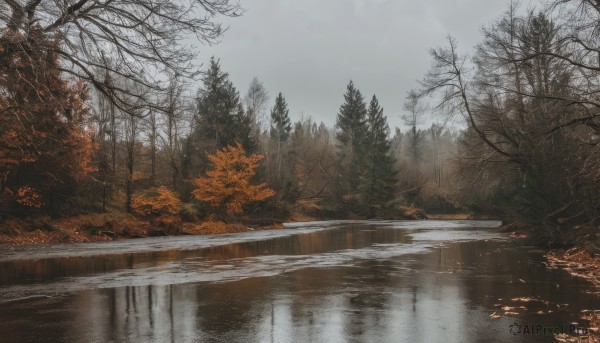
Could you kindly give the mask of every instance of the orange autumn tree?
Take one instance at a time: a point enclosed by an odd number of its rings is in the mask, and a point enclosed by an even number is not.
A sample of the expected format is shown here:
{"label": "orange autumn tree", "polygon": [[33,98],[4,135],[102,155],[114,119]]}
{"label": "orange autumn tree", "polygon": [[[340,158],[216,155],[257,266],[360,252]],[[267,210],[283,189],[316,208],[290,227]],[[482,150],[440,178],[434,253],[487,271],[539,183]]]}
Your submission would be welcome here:
{"label": "orange autumn tree", "polygon": [[267,187],[266,184],[252,185],[250,180],[254,177],[258,163],[264,156],[256,155],[247,156],[242,146],[239,143],[235,146],[229,146],[222,149],[213,154],[207,154],[212,165],[205,177],[200,177],[193,182],[197,188],[193,192],[193,196],[199,201],[205,202],[215,209],[223,211],[230,215],[239,214],[243,212],[243,207],[251,203],[264,200],[274,195],[274,191]]}
{"label": "orange autumn tree", "polygon": [[89,113],[87,88],[83,83],[66,80],[62,75],[60,62],[56,49],[58,43],[44,34],[38,26],[32,26],[28,36],[9,30],[0,31],[0,136],[0,208],[10,208],[14,206],[25,208],[47,208],[56,212],[59,204],[67,201],[74,191],[78,182],[91,170],[91,156],[93,148],[91,133],[84,128]]}
{"label": "orange autumn tree", "polygon": [[132,211],[138,215],[147,217],[164,215],[173,216],[178,213],[181,202],[179,198],[175,193],[165,186],[151,189],[135,195],[132,200]]}

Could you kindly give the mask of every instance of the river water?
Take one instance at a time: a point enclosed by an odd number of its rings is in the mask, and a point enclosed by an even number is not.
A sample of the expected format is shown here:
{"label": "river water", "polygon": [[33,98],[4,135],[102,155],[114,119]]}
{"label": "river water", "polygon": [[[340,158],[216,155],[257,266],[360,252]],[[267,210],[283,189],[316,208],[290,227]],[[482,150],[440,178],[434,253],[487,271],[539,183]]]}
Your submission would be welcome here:
{"label": "river water", "polygon": [[[545,265],[542,250],[526,246],[523,241],[509,238],[498,230],[498,221],[329,221],[289,224],[286,229],[225,235],[143,239],[102,243],[18,247],[0,246],[0,342],[489,342],[500,341],[543,342],[554,340],[547,330],[585,329],[590,324],[580,319],[581,311],[600,309],[600,297],[591,285]],[[496,319],[490,317],[493,312],[502,316]]]}

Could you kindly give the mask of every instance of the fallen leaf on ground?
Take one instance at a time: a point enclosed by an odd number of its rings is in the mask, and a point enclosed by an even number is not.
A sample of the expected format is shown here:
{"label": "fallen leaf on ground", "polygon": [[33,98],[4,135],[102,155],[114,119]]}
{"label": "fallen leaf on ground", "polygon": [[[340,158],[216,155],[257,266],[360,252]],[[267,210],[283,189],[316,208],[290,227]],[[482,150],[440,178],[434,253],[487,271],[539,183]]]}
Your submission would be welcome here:
{"label": "fallen leaf on ground", "polygon": [[512,298],[511,300],[517,302],[525,302],[538,301],[537,299],[530,297],[520,297],[516,298]]}

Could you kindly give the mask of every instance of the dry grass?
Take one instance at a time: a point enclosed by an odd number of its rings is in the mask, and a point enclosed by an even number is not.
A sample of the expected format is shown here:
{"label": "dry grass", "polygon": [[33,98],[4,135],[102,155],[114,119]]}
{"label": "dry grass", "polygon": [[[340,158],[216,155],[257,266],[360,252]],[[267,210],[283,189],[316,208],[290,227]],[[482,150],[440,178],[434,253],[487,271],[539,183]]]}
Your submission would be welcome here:
{"label": "dry grass", "polygon": [[146,237],[150,224],[145,221],[139,220],[132,216],[123,214],[94,214],[90,215],[81,215],[67,218],[51,219],[46,217],[24,220],[26,219],[9,218],[0,225],[0,243],[15,245],[54,243],[81,242],[104,241],[119,238],[125,238]]}
{"label": "dry grass", "polygon": [[[196,235],[202,235],[244,232],[249,230],[247,226],[239,223],[227,223],[211,218],[204,222],[188,223],[183,224],[179,217],[173,216],[166,216],[149,219],[141,219],[124,213],[113,213],[111,214],[101,214],[83,215],[66,218],[52,219],[46,217],[28,220],[12,218],[0,223],[0,244],[23,245],[56,243],[107,241],[125,238],[140,238],[154,236]],[[283,224],[258,226],[255,230],[283,229]]]}
{"label": "dry grass", "polygon": [[227,233],[244,232],[249,230],[245,225],[241,224],[228,224],[224,222],[220,221],[213,220],[209,220],[200,223],[190,224],[189,223],[184,225],[183,232],[184,234],[197,235],[203,235],[222,234]]}

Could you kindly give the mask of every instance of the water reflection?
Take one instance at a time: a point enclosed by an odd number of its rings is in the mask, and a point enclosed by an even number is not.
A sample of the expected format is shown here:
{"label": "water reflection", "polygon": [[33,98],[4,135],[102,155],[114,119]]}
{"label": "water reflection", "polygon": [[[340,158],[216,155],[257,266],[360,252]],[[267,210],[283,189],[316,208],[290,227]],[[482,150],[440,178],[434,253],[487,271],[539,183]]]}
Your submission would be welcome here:
{"label": "water reflection", "polygon": [[47,258],[32,260],[25,259],[19,260],[0,261],[0,286],[18,284],[37,284],[72,276],[102,274],[125,269],[138,269],[165,266],[173,262],[187,260],[195,261],[199,260],[224,261],[269,255],[292,256],[316,254],[349,249],[358,249],[371,246],[378,243],[408,243],[412,240],[407,232],[399,230],[367,230],[364,225],[352,225],[342,229],[335,229],[298,235],[279,237],[267,240],[237,243],[190,250],[173,249],[154,252],[135,253],[72,257]]}
{"label": "water reflection", "polygon": [[[204,261],[203,268],[248,261],[259,264],[271,259],[321,257],[305,260],[314,261],[325,259],[344,262],[327,265],[307,265],[267,276],[238,278],[234,280],[215,282],[200,282],[87,289],[58,297],[6,303],[0,307],[0,322],[6,335],[0,338],[2,342],[34,341],[81,342],[294,342],[317,341],[337,342],[458,341],[548,341],[548,336],[511,336],[507,327],[515,321],[553,325],[567,324],[576,319],[581,309],[598,307],[600,300],[597,296],[584,293],[590,286],[559,271],[547,270],[542,262],[541,253],[522,246],[518,242],[499,240],[481,240],[458,243],[449,242],[427,252],[377,255],[373,251],[413,245],[411,236],[404,232],[383,227],[374,231],[366,230],[364,226],[351,226],[295,237],[279,238],[263,242],[242,243],[200,251],[180,252],[193,261]],[[527,309],[512,317],[493,320],[488,316],[500,304],[509,305],[513,297],[535,296],[546,301],[527,304]],[[71,275],[86,275],[91,272],[82,263],[70,268]],[[151,262],[169,269],[172,265],[162,260]],[[538,315],[537,311],[553,308],[551,315]],[[351,259],[340,259],[338,255],[351,256]],[[19,282],[14,278],[7,284]]]}

